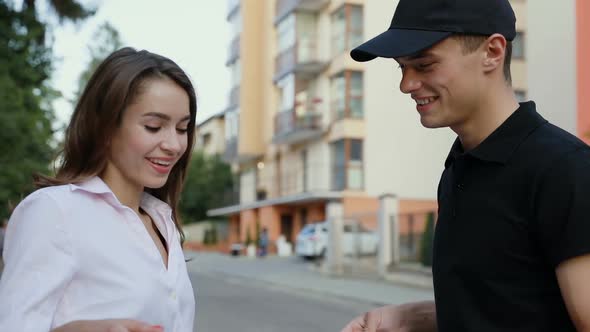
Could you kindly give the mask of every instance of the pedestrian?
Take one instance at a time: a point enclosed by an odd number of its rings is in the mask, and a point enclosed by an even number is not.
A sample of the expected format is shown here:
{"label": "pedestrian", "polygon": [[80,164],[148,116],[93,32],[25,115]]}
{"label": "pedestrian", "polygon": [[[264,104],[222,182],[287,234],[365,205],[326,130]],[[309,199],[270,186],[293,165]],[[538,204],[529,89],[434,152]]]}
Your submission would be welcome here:
{"label": "pedestrian", "polygon": [[259,256],[261,257],[265,257],[268,253],[268,245],[269,241],[268,236],[268,231],[266,227],[263,227],[259,236]]}
{"label": "pedestrian", "polygon": [[55,177],[39,176],[36,183],[40,188],[25,198],[14,210],[7,227],[4,257],[6,265],[0,283],[0,331],[55,332],[83,331],[102,332],[181,332],[193,330],[195,300],[181,245],[183,237],[177,206],[192,148],[195,129],[196,99],[192,84],[181,68],[170,59],[147,51],[122,48],[108,56],[94,72],[80,98],[65,134],[64,151]]}
{"label": "pedestrian", "polygon": [[[368,331],[453,331],[586,331],[590,330],[590,177],[590,148],[576,137],[549,123],[537,111],[533,101],[518,103],[511,86],[510,66],[511,42],[515,36],[515,15],[508,0],[400,0],[388,30],[351,51],[351,57],[357,61],[367,61],[377,57],[392,58],[399,64],[402,76],[399,90],[413,98],[422,125],[427,128],[450,127],[458,136],[445,162],[438,190],[439,208],[433,247],[434,301],[380,307],[354,319],[342,330],[347,332]],[[547,47],[560,47],[549,43]]]}

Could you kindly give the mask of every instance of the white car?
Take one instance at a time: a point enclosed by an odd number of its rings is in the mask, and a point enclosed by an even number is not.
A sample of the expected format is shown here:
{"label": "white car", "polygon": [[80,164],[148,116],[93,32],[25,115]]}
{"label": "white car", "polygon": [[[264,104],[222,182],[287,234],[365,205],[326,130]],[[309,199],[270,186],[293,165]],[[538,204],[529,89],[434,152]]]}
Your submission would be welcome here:
{"label": "white car", "polygon": [[[308,224],[304,226],[297,236],[295,252],[299,256],[307,258],[319,257],[323,257],[327,251],[328,235],[328,229],[327,222],[323,221],[318,223]],[[345,255],[373,255],[377,253],[378,241],[378,237],[376,233],[365,229],[362,225],[358,225],[355,232],[354,224],[345,224],[342,235],[342,253]]]}

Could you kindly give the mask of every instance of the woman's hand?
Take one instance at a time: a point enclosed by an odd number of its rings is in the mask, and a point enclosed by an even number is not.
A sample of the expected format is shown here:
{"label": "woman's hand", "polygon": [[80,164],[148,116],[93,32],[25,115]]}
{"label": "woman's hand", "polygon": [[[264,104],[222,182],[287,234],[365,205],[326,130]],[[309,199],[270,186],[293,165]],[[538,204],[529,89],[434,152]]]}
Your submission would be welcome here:
{"label": "woman's hand", "polygon": [[71,322],[55,329],[51,332],[165,332],[161,326],[157,326],[134,320],[122,320],[118,319],[116,320],[99,320],[77,321]]}

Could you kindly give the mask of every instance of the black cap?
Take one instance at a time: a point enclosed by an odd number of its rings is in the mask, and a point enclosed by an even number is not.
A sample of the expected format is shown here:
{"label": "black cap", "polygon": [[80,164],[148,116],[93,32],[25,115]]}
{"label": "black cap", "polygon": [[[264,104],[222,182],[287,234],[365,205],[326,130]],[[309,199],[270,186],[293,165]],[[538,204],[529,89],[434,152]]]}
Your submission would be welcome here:
{"label": "black cap", "polygon": [[388,30],[352,50],[350,54],[353,59],[360,62],[368,61],[378,57],[392,58],[411,55],[429,47],[453,34],[484,35],[488,36],[497,33],[502,34],[507,40],[512,41],[516,34],[515,25],[516,19],[512,8],[508,0],[400,0],[395,11],[391,24]]}

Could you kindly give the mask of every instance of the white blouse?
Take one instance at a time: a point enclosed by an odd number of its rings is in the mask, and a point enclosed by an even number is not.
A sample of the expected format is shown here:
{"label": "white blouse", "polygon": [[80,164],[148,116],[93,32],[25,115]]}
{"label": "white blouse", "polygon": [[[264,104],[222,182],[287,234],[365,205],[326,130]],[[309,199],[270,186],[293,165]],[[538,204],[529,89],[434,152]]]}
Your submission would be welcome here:
{"label": "white blouse", "polygon": [[121,204],[101,178],[95,177],[84,183],[50,187],[38,190],[22,201],[14,211],[7,228],[3,255],[5,266],[0,282],[0,331],[47,332],[66,323],[77,320],[114,319],[134,319],[163,326],[165,332],[192,332],[195,312],[195,300],[177,230],[171,216],[171,207],[145,192],[140,205],[152,218],[168,245],[168,268],[164,265],[161,255],[137,214],[131,209]]}

